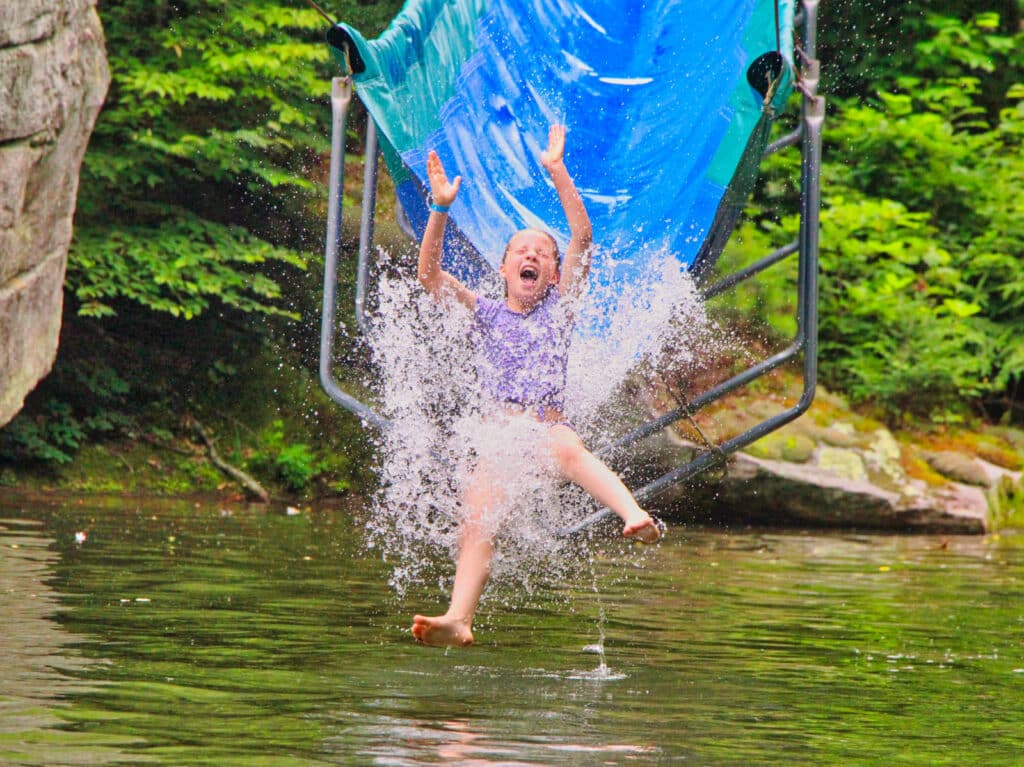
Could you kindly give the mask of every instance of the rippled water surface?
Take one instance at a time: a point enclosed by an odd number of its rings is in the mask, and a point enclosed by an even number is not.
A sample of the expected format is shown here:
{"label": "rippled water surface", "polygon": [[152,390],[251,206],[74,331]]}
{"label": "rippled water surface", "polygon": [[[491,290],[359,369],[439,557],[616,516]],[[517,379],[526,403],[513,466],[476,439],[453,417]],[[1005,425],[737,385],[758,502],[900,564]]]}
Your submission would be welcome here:
{"label": "rippled water surface", "polygon": [[434,579],[397,599],[387,588],[389,565],[365,548],[360,510],[268,511],[121,501],[102,508],[76,503],[49,507],[0,501],[0,764],[324,765],[587,765],[610,764],[762,765],[1021,765],[1024,756],[1024,536],[950,538],[674,529],[664,544],[642,554],[610,537],[585,544],[594,562],[570,582],[553,583],[530,596],[497,593],[482,607],[475,648],[446,652],[415,645],[406,629],[411,612],[442,607],[443,595]]}

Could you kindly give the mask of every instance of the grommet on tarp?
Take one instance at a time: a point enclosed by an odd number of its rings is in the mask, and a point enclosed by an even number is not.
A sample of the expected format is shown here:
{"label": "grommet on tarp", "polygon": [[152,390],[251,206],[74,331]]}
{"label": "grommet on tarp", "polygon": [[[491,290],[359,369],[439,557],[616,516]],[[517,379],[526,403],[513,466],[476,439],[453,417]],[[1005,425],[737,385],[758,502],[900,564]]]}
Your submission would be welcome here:
{"label": "grommet on tarp", "polygon": [[338,25],[334,25],[328,30],[326,37],[328,44],[335,49],[344,53],[345,67],[348,71],[342,73],[348,75],[359,74],[365,71],[366,65],[353,39],[345,29]]}
{"label": "grommet on tarp", "polygon": [[770,51],[756,58],[747,69],[746,78],[748,82],[763,98],[769,99],[775,83],[779,82],[785,67],[784,57],[777,51]]}

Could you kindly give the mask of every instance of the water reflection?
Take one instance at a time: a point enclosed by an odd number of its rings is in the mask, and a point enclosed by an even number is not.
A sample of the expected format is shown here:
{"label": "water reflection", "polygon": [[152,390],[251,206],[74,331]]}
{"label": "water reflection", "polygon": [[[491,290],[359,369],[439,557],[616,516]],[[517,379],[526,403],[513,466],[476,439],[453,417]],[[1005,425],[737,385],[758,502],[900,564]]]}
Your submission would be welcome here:
{"label": "water reflection", "polygon": [[[371,742],[357,754],[376,765],[391,767],[407,767],[411,765],[442,764],[458,767],[478,767],[499,765],[600,764],[614,764],[624,758],[634,762],[640,756],[656,757],[660,751],[657,747],[626,744],[594,744],[527,734],[514,740],[502,738],[470,718],[439,721],[386,718],[376,724],[361,726],[358,739]],[[339,754],[344,754],[353,735],[350,731],[336,740]]]}
{"label": "water reflection", "polygon": [[73,647],[84,638],[64,630],[54,618],[61,611],[60,596],[48,583],[60,558],[49,530],[40,521],[20,518],[0,519],[0,614],[5,628],[0,633],[0,757],[0,763],[34,765],[110,763],[125,756],[108,740],[102,742],[85,735],[66,730],[61,713],[69,700],[94,688],[81,680],[81,676],[99,660],[83,658]]}
{"label": "water reflection", "polygon": [[[433,764],[590,764],[617,756],[655,753],[659,750],[650,732],[607,731],[598,720],[605,715],[601,708],[616,695],[609,685],[626,678],[623,674],[598,680],[586,665],[594,659],[580,650],[565,654],[567,658],[551,657],[546,667],[520,668],[521,658],[498,657],[499,650],[471,651],[473,657],[437,657],[437,651],[423,649],[413,667],[398,668],[383,689],[361,701],[358,714],[349,707],[326,718],[337,734],[326,738],[324,746],[334,753],[363,756],[366,763],[390,765]],[[566,668],[565,660],[570,657],[583,668]]]}
{"label": "water reflection", "polygon": [[[0,648],[11,662],[0,666],[0,764],[59,764],[149,761],[167,765],[299,764],[467,765],[688,763],[705,765],[766,764],[1016,764],[1024,750],[1024,646],[1024,546],[1019,536],[994,539],[720,532],[677,529],[664,545],[640,553],[609,538],[593,546],[594,571],[528,595],[499,593],[483,604],[476,648],[446,652],[414,645],[406,628],[412,610],[442,593],[430,578],[400,600],[386,588],[390,566],[365,549],[359,508],[288,515],[268,510],[181,505],[11,510],[0,534],[3,630]],[[77,546],[73,532],[86,529],[89,538]]]}

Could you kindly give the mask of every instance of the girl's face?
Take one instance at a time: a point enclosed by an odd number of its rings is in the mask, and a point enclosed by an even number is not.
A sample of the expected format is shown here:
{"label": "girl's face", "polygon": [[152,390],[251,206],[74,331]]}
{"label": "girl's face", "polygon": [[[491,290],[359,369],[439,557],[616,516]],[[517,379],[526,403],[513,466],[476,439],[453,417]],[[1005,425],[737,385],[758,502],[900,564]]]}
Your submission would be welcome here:
{"label": "girl's face", "polygon": [[549,234],[533,229],[526,229],[515,234],[509,242],[499,271],[506,284],[506,298],[509,308],[517,312],[526,312],[543,299],[549,287],[559,282],[559,264],[556,246]]}

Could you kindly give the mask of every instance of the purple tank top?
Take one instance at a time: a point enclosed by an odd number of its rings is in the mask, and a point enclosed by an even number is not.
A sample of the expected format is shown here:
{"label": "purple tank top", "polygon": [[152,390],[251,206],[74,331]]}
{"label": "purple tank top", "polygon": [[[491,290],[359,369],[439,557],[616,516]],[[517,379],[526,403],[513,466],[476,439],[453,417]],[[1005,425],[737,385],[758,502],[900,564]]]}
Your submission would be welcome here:
{"label": "purple tank top", "polygon": [[477,373],[484,390],[500,402],[516,404],[525,407],[543,406],[562,410],[564,406],[563,394],[566,383],[567,361],[573,323],[559,304],[560,294],[557,288],[551,288],[543,300],[527,314],[519,314],[509,309],[505,302],[478,296],[474,313],[481,357]]}

